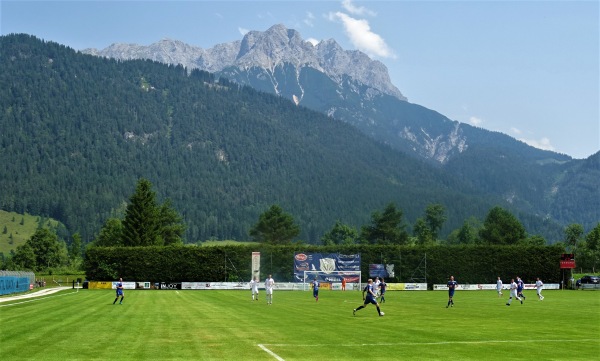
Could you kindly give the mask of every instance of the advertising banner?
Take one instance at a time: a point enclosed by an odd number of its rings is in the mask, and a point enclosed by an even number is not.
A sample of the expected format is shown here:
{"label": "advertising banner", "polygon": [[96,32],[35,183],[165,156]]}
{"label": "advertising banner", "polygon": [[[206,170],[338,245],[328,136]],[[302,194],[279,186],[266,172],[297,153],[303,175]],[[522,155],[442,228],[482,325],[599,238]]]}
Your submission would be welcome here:
{"label": "advertising banner", "polygon": [[[489,290],[496,290],[496,284],[458,284],[456,288],[457,291],[463,290],[464,291]],[[433,290],[448,290],[447,284],[433,284]],[[544,284],[543,289],[559,289],[559,284]],[[524,290],[536,290],[535,284],[524,284]],[[503,287],[504,290],[509,289],[509,285],[504,284]]]}
{"label": "advertising banner", "polygon": [[162,282],[159,284],[159,288],[162,290],[181,290],[182,288],[182,284],[177,282]]}
{"label": "advertising banner", "polygon": [[381,278],[385,278],[394,277],[395,275],[394,268],[394,264],[370,264],[369,267],[369,276],[372,278],[378,277]]}
{"label": "advertising banner", "polygon": [[260,277],[260,252],[252,252],[251,266],[252,274],[252,278],[257,278],[258,280],[262,279]]}
{"label": "advertising banner", "polygon": [[574,269],[576,266],[573,252],[569,254],[563,254],[561,255],[560,266],[561,269]]}
{"label": "advertising banner", "polygon": [[[136,289],[136,282],[127,282],[123,281],[122,283],[123,285],[123,289]],[[117,281],[113,281],[111,287],[112,289],[116,289],[117,283],[120,283]]]}
{"label": "advertising banner", "polygon": [[[249,283],[245,282],[181,282],[181,290],[225,290],[246,289],[250,290],[249,289]],[[264,288],[264,285],[261,287]]]}
{"label": "advertising banner", "polygon": [[338,275],[331,275],[332,272],[339,271],[347,271],[360,272],[360,254],[324,254],[318,253],[312,254],[296,253],[294,259],[294,273],[296,282],[304,282],[304,271],[320,271],[324,273],[319,279],[321,281],[335,282],[337,278],[341,282],[342,276]]}
{"label": "advertising banner", "polygon": [[427,289],[427,284],[425,283],[387,283],[387,290],[390,291],[426,291]]}
{"label": "advertising banner", "polygon": [[88,288],[91,289],[111,289],[114,287],[113,286],[112,282],[98,281],[90,281],[88,284]]}
{"label": "advertising banner", "polygon": [[8,276],[2,276],[0,279],[0,295],[2,295],[20,292],[24,292],[30,289],[30,282],[28,277]]}

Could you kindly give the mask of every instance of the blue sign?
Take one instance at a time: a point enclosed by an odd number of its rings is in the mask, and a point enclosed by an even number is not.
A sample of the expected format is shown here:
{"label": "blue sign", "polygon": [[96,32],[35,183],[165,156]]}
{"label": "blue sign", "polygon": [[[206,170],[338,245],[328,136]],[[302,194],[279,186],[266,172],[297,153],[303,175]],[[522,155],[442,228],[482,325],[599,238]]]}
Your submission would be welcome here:
{"label": "blue sign", "polygon": [[314,254],[296,253],[294,259],[294,273],[296,282],[304,282],[304,271],[321,271],[317,274],[311,274],[311,280],[315,277],[323,282],[341,282],[343,276],[333,272],[353,272],[357,274],[361,272],[360,266],[361,260],[360,254],[324,254],[318,253]]}
{"label": "blue sign", "polygon": [[0,295],[10,294],[20,292],[25,292],[29,290],[30,286],[28,277],[6,276],[0,276]]}

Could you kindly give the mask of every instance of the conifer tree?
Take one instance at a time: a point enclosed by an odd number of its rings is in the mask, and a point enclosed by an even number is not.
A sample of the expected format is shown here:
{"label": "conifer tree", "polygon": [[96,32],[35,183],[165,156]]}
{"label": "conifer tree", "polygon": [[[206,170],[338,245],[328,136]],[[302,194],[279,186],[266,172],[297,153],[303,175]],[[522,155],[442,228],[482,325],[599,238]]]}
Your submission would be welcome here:
{"label": "conifer tree", "polygon": [[160,239],[159,224],[159,211],[156,199],[156,194],[151,189],[151,182],[145,179],[139,179],[135,192],[131,197],[126,210],[125,218],[123,222],[123,245],[128,246],[147,246],[158,245]]}
{"label": "conifer tree", "polygon": [[363,226],[361,230],[361,238],[372,244],[394,244],[403,245],[408,243],[408,234],[405,229],[406,225],[402,222],[403,214],[402,210],[398,209],[394,203],[390,203],[386,207],[383,212],[375,211],[372,215],[372,221],[370,225]]}
{"label": "conifer tree", "polygon": [[250,231],[250,236],[252,236],[255,241],[268,243],[271,244],[282,244],[291,243],[292,239],[300,234],[300,230],[299,226],[295,224],[292,216],[286,213],[277,205],[272,205],[269,210],[260,215],[258,223],[254,225]]}

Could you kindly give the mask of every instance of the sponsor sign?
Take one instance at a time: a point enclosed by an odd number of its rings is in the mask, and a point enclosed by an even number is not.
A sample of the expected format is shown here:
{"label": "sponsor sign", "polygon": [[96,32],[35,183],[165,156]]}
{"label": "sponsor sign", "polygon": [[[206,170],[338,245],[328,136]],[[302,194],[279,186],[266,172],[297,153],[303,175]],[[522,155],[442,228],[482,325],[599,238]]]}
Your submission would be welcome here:
{"label": "sponsor sign", "polygon": [[[224,290],[245,289],[249,289],[249,283],[245,282],[181,282],[181,290]],[[264,289],[264,285],[262,287],[258,287]]]}
{"label": "sponsor sign", "polygon": [[560,266],[561,269],[574,269],[576,266],[573,252],[569,254],[563,254],[561,255]]}
{"label": "sponsor sign", "polygon": [[[123,289],[136,289],[136,282],[124,282],[126,281],[122,282],[123,286]],[[111,285],[112,290],[113,289],[116,289],[119,282],[117,281],[113,281]]]}
{"label": "sponsor sign", "polygon": [[137,284],[136,288],[139,289],[150,289],[151,287],[151,283],[149,282],[137,282]]}
{"label": "sponsor sign", "polygon": [[0,295],[15,293],[20,292],[24,292],[30,289],[30,282],[28,277],[14,276],[0,276]]}
{"label": "sponsor sign", "polygon": [[260,280],[260,252],[252,252],[251,265],[252,275],[253,279],[255,277]]}
{"label": "sponsor sign", "polygon": [[310,290],[310,286],[307,284],[301,283],[277,283],[273,286],[275,290],[294,291],[303,291],[305,284]]}
{"label": "sponsor sign", "polygon": [[343,271],[360,272],[360,254],[326,254],[316,253],[312,254],[304,253],[296,253],[294,257],[294,274],[296,282],[304,282],[304,271],[320,271],[324,273],[318,276],[319,281],[328,282],[341,282],[342,275],[334,275],[329,273]]}
{"label": "sponsor sign", "polygon": [[112,289],[113,285],[112,286],[112,282],[96,281],[92,281],[88,282],[88,289]]}
{"label": "sponsor sign", "polygon": [[162,282],[159,284],[159,288],[162,290],[178,290],[182,289],[182,283],[172,282]]}
{"label": "sponsor sign", "polygon": [[427,290],[427,284],[425,283],[387,283],[387,287],[386,291],[423,291]]}
{"label": "sponsor sign", "polygon": [[378,277],[383,278],[395,277],[394,267],[394,264],[369,264],[369,276],[372,278]]}
{"label": "sponsor sign", "polygon": [[387,272],[386,272],[384,264],[369,264],[369,277],[373,278],[378,277],[383,278],[387,277]]}
{"label": "sponsor sign", "polygon": [[[457,284],[456,290],[468,291],[485,290],[496,290],[496,284]],[[448,290],[447,284],[433,284],[433,290]],[[544,284],[543,288],[544,290],[551,289],[559,289],[559,284]],[[524,290],[536,290],[535,284],[524,284]],[[509,286],[503,284],[503,289],[509,289]]]}

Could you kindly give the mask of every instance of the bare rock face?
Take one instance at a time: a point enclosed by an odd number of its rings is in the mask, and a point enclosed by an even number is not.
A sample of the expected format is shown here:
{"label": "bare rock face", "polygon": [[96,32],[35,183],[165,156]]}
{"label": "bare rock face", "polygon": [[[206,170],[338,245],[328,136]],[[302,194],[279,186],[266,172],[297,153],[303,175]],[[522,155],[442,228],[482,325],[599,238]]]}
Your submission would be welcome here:
{"label": "bare rock face", "polygon": [[215,73],[231,67],[236,67],[245,70],[252,68],[261,68],[265,71],[273,73],[276,67],[288,64],[298,69],[309,67],[325,74],[335,82],[341,84],[344,75],[379,92],[393,96],[401,100],[407,100],[391,82],[386,66],[378,61],[370,59],[367,55],[359,51],[345,51],[333,39],[325,40],[314,46],[309,42],[303,40],[299,32],[286,28],[282,25],[274,25],[266,31],[249,31],[242,40],[217,45],[209,49],[192,46],[176,40],[165,39],[147,46],[132,44],[113,44],[103,50],[85,49],[83,53],[124,60],[139,59],[148,59],[174,65],[180,64],[189,69],[199,69]]}

